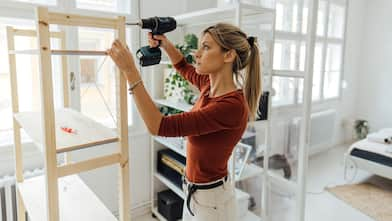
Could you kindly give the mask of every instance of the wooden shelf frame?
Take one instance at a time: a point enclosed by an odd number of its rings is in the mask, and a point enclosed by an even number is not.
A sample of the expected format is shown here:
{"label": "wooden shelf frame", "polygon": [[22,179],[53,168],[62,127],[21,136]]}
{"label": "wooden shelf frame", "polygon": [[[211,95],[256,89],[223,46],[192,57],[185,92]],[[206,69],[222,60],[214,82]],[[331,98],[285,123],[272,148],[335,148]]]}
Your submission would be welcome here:
{"label": "wooden shelf frame", "polygon": [[[86,50],[50,50],[52,56],[53,55],[70,55],[89,56],[106,56],[108,52],[104,51],[100,51]],[[39,50],[33,50],[35,49],[31,50],[11,50],[10,49],[9,54],[23,54],[38,55],[40,54]]]}
{"label": "wooden shelf frame", "polygon": [[[120,16],[107,18],[76,15],[63,13],[51,12],[45,7],[36,7],[36,24],[37,30],[23,30],[7,27],[7,35],[9,55],[11,92],[12,98],[12,110],[15,116],[13,120],[16,166],[18,210],[18,221],[25,221],[26,208],[35,209],[32,213],[36,219],[50,221],[64,221],[78,216],[68,215],[64,216],[64,210],[60,210],[59,193],[64,191],[59,186],[67,176],[117,163],[119,170],[119,221],[130,220],[129,210],[130,206],[129,173],[128,110],[126,81],[118,68],[116,72],[116,79],[118,87],[117,94],[117,133],[110,142],[118,142],[118,152],[75,163],[68,162],[64,165],[58,166],[57,154],[92,146],[103,143],[95,143],[84,145],[82,143],[62,149],[57,146],[58,136],[55,117],[57,115],[54,108],[53,95],[51,55],[62,55],[64,107],[69,109],[69,91],[67,65],[67,55],[85,55],[102,56],[106,55],[106,51],[87,51],[65,50],[65,32],[49,32],[49,26],[53,24],[61,25],[90,27],[110,29],[116,31],[116,38],[125,44],[125,16]],[[23,122],[18,122],[18,116],[25,113],[19,113],[19,107],[16,64],[16,56],[19,53],[37,54],[39,58],[41,93],[41,116],[39,121],[41,126],[40,141],[43,152],[45,164],[45,176],[42,177],[43,181],[42,189],[45,189],[44,199],[38,201],[43,205],[33,206],[28,204],[37,200],[28,197],[24,200],[23,195],[28,195],[25,190],[31,188],[29,182],[24,182],[22,151],[20,132],[21,126],[25,126]],[[15,36],[37,37],[38,45],[38,50],[15,51]],[[110,219],[117,220],[91,191],[84,191],[86,196],[92,196],[92,205],[99,205],[97,214],[110,214]],[[50,37],[61,39],[61,50],[50,50]],[[74,180],[78,183],[84,183],[76,176]],[[94,211],[89,217],[94,221]],[[64,208],[63,201],[60,207]],[[76,195],[66,197],[78,197]],[[69,212],[73,210],[65,209]],[[65,205],[71,207],[74,205]]]}

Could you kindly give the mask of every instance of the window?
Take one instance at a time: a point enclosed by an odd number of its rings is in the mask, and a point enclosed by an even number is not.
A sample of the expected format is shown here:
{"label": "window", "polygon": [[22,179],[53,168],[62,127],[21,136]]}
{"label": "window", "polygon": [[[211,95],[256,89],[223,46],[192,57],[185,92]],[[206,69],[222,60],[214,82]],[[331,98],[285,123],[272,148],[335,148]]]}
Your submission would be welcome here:
{"label": "window", "polygon": [[[303,102],[303,79],[305,68],[307,44],[306,45],[308,23],[309,5],[309,0],[276,0],[276,27],[273,68],[275,73],[281,77],[273,77],[273,87],[276,92],[276,98],[272,99],[273,106],[292,105],[298,104]],[[316,32],[316,41],[314,57],[312,99],[314,101],[322,101],[326,99],[336,98],[340,96],[341,75],[344,40],[345,14],[346,5],[344,0],[337,2],[337,0],[322,0],[319,2],[318,15],[318,20]]]}
{"label": "window", "polygon": [[273,85],[272,85],[276,92],[275,96],[272,97],[272,102],[277,106],[281,106],[293,104],[295,96],[295,91],[296,87],[295,84],[296,78],[282,77],[274,76],[273,79]]}
{"label": "window", "polygon": [[[27,20],[3,18],[0,18],[0,120],[0,145],[9,144],[10,142],[9,137],[12,137],[12,120],[11,97],[9,73],[9,68],[7,48],[6,25],[12,25],[19,28],[27,28],[32,26],[33,24]],[[20,109],[32,108],[36,102],[32,98],[31,94],[32,94],[34,86],[23,81],[19,87],[19,93],[22,94],[31,95],[26,99],[21,99],[20,104]],[[26,56],[18,56],[18,64],[24,64],[17,67],[22,74],[22,76],[17,76],[19,79],[22,77],[31,79],[32,75],[31,70],[32,70],[31,59],[33,58]],[[15,45],[22,46],[31,47],[32,42],[25,39],[16,38],[15,41]],[[23,72],[24,73],[27,74],[23,76]]]}
{"label": "window", "polygon": [[130,14],[130,0],[76,0],[76,4],[77,8],[93,10],[106,11],[107,11]]}
{"label": "window", "polygon": [[[10,86],[6,31],[6,26],[10,26],[21,29],[35,29],[35,19],[20,19],[15,17],[21,15],[27,18],[35,18],[34,14],[27,12],[20,5],[29,4],[49,5],[56,9],[64,9],[69,10],[77,8],[99,10],[111,11],[115,13],[127,14],[131,14],[130,4],[132,0],[55,0],[10,0],[10,1],[19,3],[6,5],[16,14],[14,18],[12,14],[7,14],[10,18],[0,17],[0,146],[8,144],[12,142],[12,116]],[[80,97],[74,93],[71,95],[72,103],[77,104],[90,84],[90,88],[81,102],[82,111],[93,116],[96,120],[109,126],[115,126],[111,117],[97,91],[95,84],[99,87],[113,115],[116,116],[115,80],[115,67],[110,58],[107,58],[100,72],[96,73],[104,57],[90,56],[92,57],[80,56],[80,60],[74,56],[71,56],[78,62],[69,62],[70,65],[75,66],[74,70],[81,69],[81,90]],[[17,65],[19,105],[20,111],[40,111],[40,101],[41,103],[38,56],[34,55],[16,55]],[[79,37],[80,42],[75,41],[75,39],[70,39],[66,42],[72,45],[67,49],[77,49],[77,47],[88,50],[104,50],[109,47],[114,38],[114,31],[109,31],[105,29],[92,29],[84,28],[79,33],[77,28],[70,28],[73,33],[78,33]],[[62,106],[62,89],[61,56],[52,56],[54,100],[55,106],[57,108]],[[30,37],[15,37],[15,43],[16,49],[37,49],[36,38]],[[128,117],[130,125],[133,125],[133,111],[132,99],[129,95]],[[131,33],[130,29],[126,32],[128,46],[138,45],[130,40]],[[51,39],[51,44],[52,48],[60,48],[60,41]],[[51,25],[51,31],[60,30],[61,27]],[[98,15],[102,12],[92,12],[88,15]],[[89,101],[86,99],[90,96],[95,97]],[[100,109],[93,110],[95,104]],[[76,65],[80,62],[80,68]],[[80,82],[76,82],[77,87]]]}
{"label": "window", "polygon": [[329,44],[327,48],[327,54],[325,67],[324,84],[324,97],[327,98],[331,98],[339,96],[340,76],[341,58],[342,54],[342,50],[341,45],[337,44]]}
{"label": "window", "polygon": [[[12,116],[10,82],[7,39],[6,34],[6,27],[9,26],[20,29],[33,29],[34,25],[33,21],[29,20],[16,19],[12,18],[0,18],[0,113],[1,119],[0,130],[0,134],[3,140],[0,140],[0,146],[10,142],[10,133],[12,136]],[[24,55],[20,54],[16,55],[17,79],[18,87],[19,109],[21,111],[39,111],[41,102],[40,85],[38,67],[38,57],[35,55]],[[54,59],[52,61],[53,68],[54,96],[56,98],[61,97],[60,78],[60,58]],[[29,49],[36,49],[37,47],[35,37],[21,37],[19,36],[14,38],[16,50]],[[60,41],[52,40],[51,43],[54,47],[58,47]],[[60,104],[59,99],[55,99],[55,106],[58,108]]]}
{"label": "window", "polygon": [[345,11],[345,8],[342,6],[334,4],[330,4],[329,14],[328,21],[329,19],[328,26],[328,37],[341,38],[343,38],[344,32]]}
{"label": "window", "polygon": [[[115,123],[117,110],[116,103],[116,67],[115,65],[109,57],[97,56],[80,56],[80,69],[81,85],[80,100],[82,112],[95,120],[113,128],[117,126]],[[111,46],[111,44],[115,37],[114,31],[110,30],[88,28],[84,27],[78,29],[79,41],[79,50],[105,50]],[[130,114],[132,111],[132,107],[130,104],[128,107]],[[132,118],[130,115],[129,120],[129,124],[132,125]],[[131,98],[129,95],[129,103],[132,103]],[[130,47],[132,46],[128,43]]]}
{"label": "window", "polygon": [[13,0],[16,1],[23,2],[34,3],[46,5],[56,5],[56,0]]}

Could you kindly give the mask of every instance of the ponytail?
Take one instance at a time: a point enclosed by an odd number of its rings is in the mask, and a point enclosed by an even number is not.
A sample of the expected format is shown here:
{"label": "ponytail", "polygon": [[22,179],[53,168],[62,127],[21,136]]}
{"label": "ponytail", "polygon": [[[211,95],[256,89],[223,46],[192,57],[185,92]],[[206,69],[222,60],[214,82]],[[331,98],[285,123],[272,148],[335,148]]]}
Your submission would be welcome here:
{"label": "ponytail", "polygon": [[[233,64],[232,70],[237,83],[242,86],[249,110],[249,121],[255,121],[257,110],[259,105],[259,101],[262,89],[261,82],[262,78],[261,69],[261,57],[259,53],[259,49],[255,37],[247,37],[247,35],[237,27],[233,25],[225,23],[220,23],[209,27],[203,31],[203,34],[209,33],[220,46],[225,50],[234,49],[237,55]],[[241,81],[238,79],[241,78]]]}
{"label": "ponytail", "polygon": [[245,69],[245,83],[243,88],[245,97],[247,101],[249,109],[249,121],[255,121],[256,117],[257,110],[259,105],[259,101],[261,93],[262,83],[261,64],[261,58],[257,44],[253,44],[250,48],[250,52],[249,61]]}

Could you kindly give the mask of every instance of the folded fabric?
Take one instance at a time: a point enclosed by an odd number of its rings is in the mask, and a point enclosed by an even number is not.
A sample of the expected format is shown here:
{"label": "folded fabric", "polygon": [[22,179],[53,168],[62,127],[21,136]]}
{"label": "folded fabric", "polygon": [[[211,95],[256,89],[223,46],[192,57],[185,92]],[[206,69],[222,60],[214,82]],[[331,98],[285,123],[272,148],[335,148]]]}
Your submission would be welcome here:
{"label": "folded fabric", "polygon": [[372,142],[382,143],[387,144],[391,144],[392,142],[392,136],[389,135],[389,134],[382,132],[377,132],[375,133],[371,133],[367,135],[367,139]]}

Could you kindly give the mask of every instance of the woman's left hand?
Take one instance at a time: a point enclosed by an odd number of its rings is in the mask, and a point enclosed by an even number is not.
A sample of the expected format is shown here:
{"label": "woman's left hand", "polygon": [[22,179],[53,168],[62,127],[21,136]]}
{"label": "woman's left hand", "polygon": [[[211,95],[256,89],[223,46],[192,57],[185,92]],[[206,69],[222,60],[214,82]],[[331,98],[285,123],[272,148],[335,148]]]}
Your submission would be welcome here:
{"label": "woman's left hand", "polygon": [[114,62],[125,76],[126,77],[128,82],[130,83],[135,82],[135,81],[140,79],[139,73],[137,68],[136,67],[133,57],[128,48],[128,47],[123,45],[119,40],[115,40],[112,44],[112,48],[107,50],[108,55],[111,57]]}

